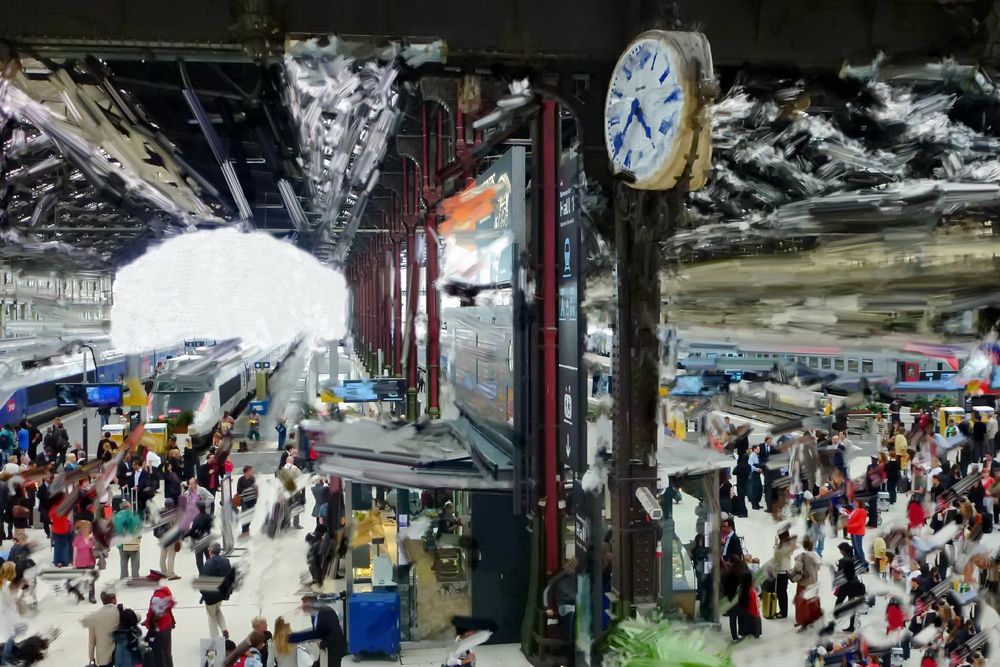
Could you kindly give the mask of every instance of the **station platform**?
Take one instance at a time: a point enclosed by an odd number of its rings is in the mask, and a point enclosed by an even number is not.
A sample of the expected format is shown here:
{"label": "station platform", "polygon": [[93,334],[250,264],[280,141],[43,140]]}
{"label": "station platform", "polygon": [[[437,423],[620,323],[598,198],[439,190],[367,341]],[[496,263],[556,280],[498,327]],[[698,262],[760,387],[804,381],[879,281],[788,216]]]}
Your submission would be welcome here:
{"label": "station platform", "polygon": [[[259,615],[266,618],[272,631],[276,617],[282,616],[296,629],[307,629],[310,620],[299,608],[301,595],[305,590],[300,578],[307,574],[305,534],[315,525],[310,515],[313,497],[307,493],[307,506],[302,518],[303,530],[289,530],[275,540],[256,534],[257,522],[252,523],[252,538],[239,542],[230,562],[247,572],[244,583],[222,607],[231,638],[237,643],[249,633],[252,619]],[[86,663],[87,632],[79,623],[83,617],[100,607],[86,602],[76,603],[64,593],[54,591],[49,582],[39,582],[39,614],[28,619],[30,632],[59,628],[60,635],[39,667],[61,667]],[[178,666],[199,665],[200,640],[207,637],[206,612],[192,583],[197,573],[194,555],[186,547],[176,555],[175,569],[181,579],[167,583],[177,601],[174,611],[177,624],[172,637],[174,664]],[[119,553],[113,552],[98,582],[98,592],[106,587],[115,587],[119,603],[134,610],[144,619],[153,589],[148,586],[128,586],[119,581]],[[404,665],[411,667],[440,667],[449,642],[404,643],[399,660],[364,659],[363,664],[369,667]],[[514,644],[478,647],[479,664],[491,667],[528,667],[529,663]],[[156,541],[147,531],[140,546],[140,574],[159,567],[159,549]],[[51,549],[43,548],[34,555],[37,562],[46,566],[51,564]],[[47,539],[39,528],[28,531],[32,539],[44,545]],[[345,581],[337,580],[328,584],[328,591],[341,592]],[[259,484],[273,483],[273,475],[257,472]]]}

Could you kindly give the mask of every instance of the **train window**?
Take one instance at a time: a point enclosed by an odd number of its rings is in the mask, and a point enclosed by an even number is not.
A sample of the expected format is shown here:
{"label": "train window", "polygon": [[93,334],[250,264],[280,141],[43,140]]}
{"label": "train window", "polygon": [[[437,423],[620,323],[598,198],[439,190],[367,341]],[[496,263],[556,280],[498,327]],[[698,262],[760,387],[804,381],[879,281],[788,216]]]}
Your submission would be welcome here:
{"label": "train window", "polygon": [[844,359],[840,358],[833,359],[834,366],[834,370],[840,371],[844,371],[845,364]]}
{"label": "train window", "polygon": [[812,357],[809,357],[808,365],[813,368],[818,368],[818,358],[814,356],[810,356]]}
{"label": "train window", "polygon": [[219,389],[220,405],[224,404],[235,395],[237,394],[241,387],[241,379],[239,375],[237,375],[222,384]]}
{"label": "train window", "polygon": [[869,359],[862,359],[862,373],[874,373],[874,364],[873,360]]}
{"label": "train window", "polygon": [[847,368],[848,372],[857,373],[858,371],[858,359],[847,359]]}
{"label": "train window", "polygon": [[937,370],[942,371],[940,370],[944,370],[944,366],[943,362],[937,362]]}
{"label": "train window", "polygon": [[821,368],[829,370],[831,367],[831,359],[828,357],[824,357],[822,358],[821,359]]}

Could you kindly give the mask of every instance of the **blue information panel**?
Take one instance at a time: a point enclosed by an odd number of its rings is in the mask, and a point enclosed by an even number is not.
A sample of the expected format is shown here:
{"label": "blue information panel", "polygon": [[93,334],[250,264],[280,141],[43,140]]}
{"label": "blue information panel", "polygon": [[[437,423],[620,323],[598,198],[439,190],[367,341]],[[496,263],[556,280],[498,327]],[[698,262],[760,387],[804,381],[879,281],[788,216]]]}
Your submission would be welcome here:
{"label": "blue information panel", "polygon": [[333,394],[345,402],[405,401],[406,396],[406,380],[402,378],[378,378],[372,379],[344,380],[342,384],[333,388]]}
{"label": "blue information panel", "polygon": [[58,407],[118,407],[122,405],[122,387],[117,384],[55,384]]}

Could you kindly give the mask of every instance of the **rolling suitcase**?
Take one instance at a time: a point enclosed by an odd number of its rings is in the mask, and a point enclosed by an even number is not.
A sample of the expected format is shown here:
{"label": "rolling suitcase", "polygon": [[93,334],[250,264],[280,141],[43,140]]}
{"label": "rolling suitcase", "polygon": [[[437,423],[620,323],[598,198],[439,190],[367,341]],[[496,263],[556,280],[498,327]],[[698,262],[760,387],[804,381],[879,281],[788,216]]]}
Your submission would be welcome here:
{"label": "rolling suitcase", "polygon": [[778,609],[778,604],[776,592],[765,591],[762,596],[762,616],[767,619],[772,619],[777,615]]}

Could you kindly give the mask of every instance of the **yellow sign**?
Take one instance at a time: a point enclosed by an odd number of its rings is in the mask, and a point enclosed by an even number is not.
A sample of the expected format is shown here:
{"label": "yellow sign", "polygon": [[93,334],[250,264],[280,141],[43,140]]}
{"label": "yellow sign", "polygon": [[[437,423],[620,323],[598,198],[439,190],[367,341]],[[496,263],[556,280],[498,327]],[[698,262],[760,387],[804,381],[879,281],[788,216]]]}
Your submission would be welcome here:
{"label": "yellow sign", "polygon": [[321,402],[335,404],[343,402],[343,399],[337,396],[334,393],[324,388],[321,391]]}
{"label": "yellow sign", "polygon": [[147,403],[147,395],[144,386],[137,377],[131,377],[126,380],[127,394],[123,398],[123,405],[127,407],[134,407],[138,408],[145,407]]}
{"label": "yellow sign", "polygon": [[169,435],[167,423],[147,423],[140,442],[142,446],[158,455],[163,455],[166,450]]}

